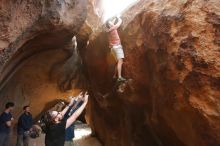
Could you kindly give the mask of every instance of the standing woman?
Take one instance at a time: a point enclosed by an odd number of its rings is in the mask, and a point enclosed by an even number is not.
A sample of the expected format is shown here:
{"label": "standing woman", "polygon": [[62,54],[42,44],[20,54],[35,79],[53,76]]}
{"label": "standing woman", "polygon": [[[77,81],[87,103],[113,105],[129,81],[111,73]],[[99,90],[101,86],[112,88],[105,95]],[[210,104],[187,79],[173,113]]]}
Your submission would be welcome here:
{"label": "standing woman", "polygon": [[48,117],[49,121],[47,124],[46,128],[45,145],[48,146],[64,146],[65,138],[65,129],[69,127],[79,116],[83,111],[88,101],[88,96],[86,93],[83,98],[84,98],[84,102],[83,103],[68,119],[64,118],[64,116],[69,109],[72,108],[74,102],[74,98],[72,98],[70,103],[69,104],[62,112],[52,111],[48,113]]}

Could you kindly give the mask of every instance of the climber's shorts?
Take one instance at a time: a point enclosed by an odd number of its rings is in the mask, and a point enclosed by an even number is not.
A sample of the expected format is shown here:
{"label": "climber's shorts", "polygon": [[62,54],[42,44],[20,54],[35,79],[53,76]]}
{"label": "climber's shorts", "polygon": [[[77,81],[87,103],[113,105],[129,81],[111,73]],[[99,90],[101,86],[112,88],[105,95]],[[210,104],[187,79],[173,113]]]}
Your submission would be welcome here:
{"label": "climber's shorts", "polygon": [[116,60],[121,59],[125,58],[124,57],[124,53],[123,49],[121,45],[114,45],[116,46],[112,46],[111,51],[113,55]]}

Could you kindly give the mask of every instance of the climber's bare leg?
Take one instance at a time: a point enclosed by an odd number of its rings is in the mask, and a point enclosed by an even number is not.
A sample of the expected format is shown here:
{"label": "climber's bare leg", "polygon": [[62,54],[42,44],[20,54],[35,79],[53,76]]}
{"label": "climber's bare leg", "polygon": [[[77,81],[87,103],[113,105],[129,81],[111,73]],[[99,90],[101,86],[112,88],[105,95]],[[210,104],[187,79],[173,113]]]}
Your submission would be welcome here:
{"label": "climber's bare leg", "polygon": [[116,48],[113,47],[112,51],[113,49],[113,54],[115,58],[116,60],[117,58],[117,63],[116,68],[117,70],[115,72],[115,76],[117,72],[118,77],[117,81],[122,82],[120,81],[125,81],[126,79],[122,77],[122,68],[124,56],[124,54],[123,50],[121,46],[120,46]]}
{"label": "climber's bare leg", "polygon": [[118,59],[117,68],[118,74],[118,78],[121,78],[122,77],[121,73],[122,71],[123,59],[121,58],[122,59]]}

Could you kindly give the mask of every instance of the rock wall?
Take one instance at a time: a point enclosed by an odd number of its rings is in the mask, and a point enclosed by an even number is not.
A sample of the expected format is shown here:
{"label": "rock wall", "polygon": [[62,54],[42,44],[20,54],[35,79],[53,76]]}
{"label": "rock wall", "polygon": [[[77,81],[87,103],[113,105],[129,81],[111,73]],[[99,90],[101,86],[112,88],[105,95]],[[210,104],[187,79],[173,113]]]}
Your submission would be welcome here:
{"label": "rock wall", "polygon": [[[67,92],[61,92],[58,87],[56,81],[51,81],[50,77],[49,75],[51,71],[50,67],[57,63],[58,60],[64,60],[66,57],[60,48],[60,50],[54,50],[56,51],[51,50],[38,54],[37,54],[30,59],[21,67],[7,83],[1,91],[0,96],[1,100],[0,105],[2,111],[5,103],[8,101],[14,101],[16,105],[13,114],[15,118],[22,113],[23,106],[30,104],[32,113],[34,117],[38,117],[43,114],[42,111],[45,111],[61,100],[62,99],[66,101],[68,96],[76,94],[78,90],[70,90]],[[53,54],[53,57],[50,56]]]}
{"label": "rock wall", "polygon": [[124,23],[120,30],[120,35],[125,53],[124,73],[125,77],[133,79],[132,86],[126,86],[125,93],[113,92],[114,84],[112,80],[115,62],[110,54],[110,50],[108,47],[106,33],[102,30],[95,32],[90,37],[90,43],[85,52],[85,60],[88,71],[88,75],[90,82],[91,99],[88,108],[88,113],[87,118],[98,136],[106,146],[158,146],[220,146],[220,46],[219,42],[220,36],[220,1],[216,0],[185,0],[181,1],[173,0],[165,0],[161,1],[149,0],[143,0],[123,15]]}
{"label": "rock wall", "polygon": [[10,100],[16,102],[16,109],[14,115],[18,115],[22,111],[22,107],[26,104],[31,104],[34,116],[39,114],[44,108],[48,104],[60,98],[65,99],[64,97],[71,95],[77,92],[78,82],[82,79],[79,75],[81,71],[81,61],[77,52],[75,49],[75,43],[72,39],[74,35],[76,35],[87,18],[88,0],[28,0],[2,0],[0,3],[0,66],[0,90],[1,106],[0,110],[2,111],[5,103]]}
{"label": "rock wall", "polygon": [[[13,56],[16,51],[26,43],[31,40],[35,39],[41,35],[50,34],[54,35],[58,40],[51,40],[49,43],[58,41],[56,45],[61,44],[64,38],[70,35],[76,34],[81,26],[84,22],[86,18],[87,14],[87,0],[81,0],[83,1],[76,0],[72,1],[66,0],[48,0],[50,1],[39,0],[23,1],[3,0],[1,3],[1,13],[0,17],[1,21],[1,32],[0,36],[1,42],[1,70],[6,62]],[[73,39],[70,36],[69,39]],[[45,43],[41,46],[46,45]]]}
{"label": "rock wall", "polygon": [[[115,91],[115,84],[112,79],[115,63],[107,43],[107,35],[101,27],[97,15],[101,13],[101,8],[99,9],[100,0],[31,0],[27,1],[1,0],[0,7],[0,88],[1,108],[6,101],[11,100],[16,102],[17,106],[14,114],[18,115],[23,105],[31,103],[34,115],[38,115],[51,101],[76,93],[77,84],[86,79],[82,75],[86,69],[87,85],[83,87],[88,89],[91,96],[87,110],[87,120],[90,124],[94,132],[106,146],[220,146],[220,141],[220,44],[220,2],[216,0],[162,0],[142,0],[123,15],[124,24],[119,31],[126,56],[123,73],[126,78],[131,78],[128,83],[118,87],[126,92]],[[78,33],[78,43],[79,53],[74,48],[74,42],[71,38]]]}

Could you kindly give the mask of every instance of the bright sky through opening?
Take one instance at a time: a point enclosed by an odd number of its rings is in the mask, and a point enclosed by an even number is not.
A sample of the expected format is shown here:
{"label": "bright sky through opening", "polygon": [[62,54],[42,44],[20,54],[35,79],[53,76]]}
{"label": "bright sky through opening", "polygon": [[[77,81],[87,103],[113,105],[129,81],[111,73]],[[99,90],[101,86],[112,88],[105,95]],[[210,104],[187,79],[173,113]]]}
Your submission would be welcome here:
{"label": "bright sky through opening", "polygon": [[120,15],[125,9],[133,4],[139,0],[102,0],[102,7],[104,10],[104,17],[103,15],[104,19],[103,17],[104,22],[108,19],[116,15]]}

